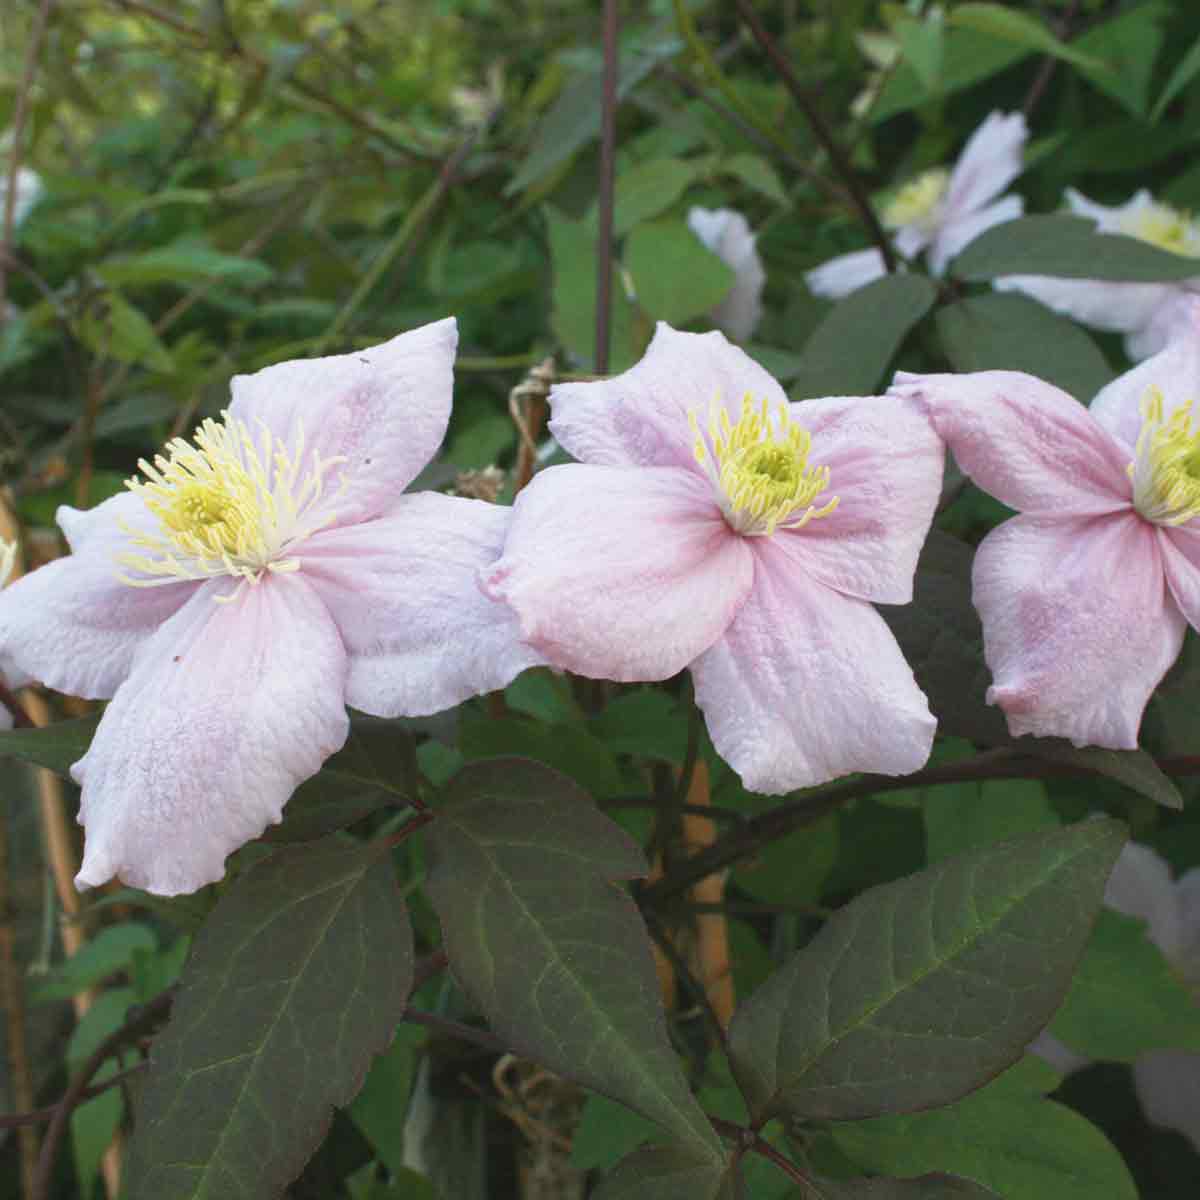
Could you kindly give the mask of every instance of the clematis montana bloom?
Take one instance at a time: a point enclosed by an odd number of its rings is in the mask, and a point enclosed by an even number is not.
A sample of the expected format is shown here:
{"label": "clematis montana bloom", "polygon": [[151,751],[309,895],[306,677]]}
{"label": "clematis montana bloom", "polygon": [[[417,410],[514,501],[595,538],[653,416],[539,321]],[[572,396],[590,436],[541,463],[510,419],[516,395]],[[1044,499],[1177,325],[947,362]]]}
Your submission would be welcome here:
{"label": "clematis montana bloom", "polygon": [[[1200,1004],[1200,868],[1194,868],[1173,881],[1169,864],[1148,846],[1130,842],[1123,848],[1106,887],[1105,904],[1114,911],[1146,921],[1146,933]],[[1149,1122],[1181,1132],[1200,1153],[1200,1054],[1188,1050],[1162,1049],[1140,1054],[1133,1064],[1134,1087]],[[1029,1048],[1065,1075],[1086,1066],[1089,1060],[1074,1052],[1053,1035],[1045,1032]]]}
{"label": "clematis montana bloom", "polygon": [[741,342],[749,339],[762,315],[762,295],[765,282],[765,270],[756,248],[756,236],[751,232],[746,218],[736,210],[693,207],[688,214],[688,225],[705,246],[733,270],[735,278],[730,291],[709,314],[712,323],[734,340]]}
{"label": "clematis montana bloom", "polygon": [[753,790],[777,794],[859,770],[903,775],[923,765],[936,724],[899,648],[871,601],[898,605],[910,601],[914,569],[939,493],[944,448],[915,404],[880,397],[821,399],[789,404],[777,381],[719,333],[686,334],[661,323],[645,356],[633,369],[604,382],[560,384],[551,391],[552,433],[578,461],[541,472],[519,496],[503,556],[484,577],[485,590],[515,608],[524,638],[552,664],[588,676],[624,681],[663,680],[688,667],[715,747]]}
{"label": "clematis montana bloom", "polygon": [[279,364],[233,380],[233,400],[222,420],[202,423],[192,443],[177,439],[121,494],[84,513],[64,507],[57,514],[73,553],[28,575],[0,594],[0,668],[88,698],[111,698],[89,751],[71,770],[82,787],[81,815],[87,838],[78,885],[94,887],[113,876],[162,895],[191,891],[222,876],[225,856],[276,821],[294,788],[345,742],[348,705],[379,716],[428,714],[505,683],[537,657],[519,642],[511,614],[479,593],[474,574],[499,553],[509,511],[477,501],[426,493],[401,494],[440,445],[450,413],[456,325],[447,319],[354,354]]}
{"label": "clematis montana bloom", "polygon": [[1179,653],[1187,624],[1200,628],[1200,426],[1192,405],[1200,393],[1200,304],[1195,303],[1189,333],[1110,384],[1085,408],[1057,388],[1026,374],[992,371],[964,375],[898,376],[893,394],[925,403],[937,429],[974,483],[1021,513],[989,533],[978,549],[973,570],[973,598],[982,618],[985,656],[994,680],[987,699],[1004,709],[1011,733],[1067,737],[1076,745],[1135,748],[1141,716],[1151,694]]}
{"label": "clematis montana bloom", "polygon": [[[1023,199],[1013,194],[996,199],[1021,172],[1023,147],[1029,133],[1022,114],[993,112],[972,134],[954,168],[929,169],[901,187],[880,213],[881,223],[894,234],[895,249],[906,260],[925,252],[931,273],[940,277],[949,261],[987,229],[1023,215]],[[873,248],[838,256],[809,271],[804,278],[814,295],[842,298],[887,273],[880,250]]]}
{"label": "clematis montana bloom", "polygon": [[[6,585],[11,576],[15,565],[16,543],[0,538],[0,590]],[[0,731],[11,729],[13,725],[13,715],[4,704],[0,703]]]}
{"label": "clematis montana bloom", "polygon": [[[1081,279],[1062,279],[1046,276],[1020,275],[998,278],[994,285],[997,289],[1023,291],[1053,309],[1097,329],[1125,333],[1125,349],[1132,360],[1140,360],[1163,349],[1172,335],[1172,326],[1181,308],[1186,308],[1190,298],[1200,292],[1200,260],[1195,278],[1176,282],[1142,283]],[[1071,213],[1094,220],[1098,232],[1123,234],[1181,256],[1200,259],[1200,224],[1171,207],[1156,202],[1147,190],[1138,191],[1126,204],[1110,208],[1093,202],[1072,188],[1064,193]]]}

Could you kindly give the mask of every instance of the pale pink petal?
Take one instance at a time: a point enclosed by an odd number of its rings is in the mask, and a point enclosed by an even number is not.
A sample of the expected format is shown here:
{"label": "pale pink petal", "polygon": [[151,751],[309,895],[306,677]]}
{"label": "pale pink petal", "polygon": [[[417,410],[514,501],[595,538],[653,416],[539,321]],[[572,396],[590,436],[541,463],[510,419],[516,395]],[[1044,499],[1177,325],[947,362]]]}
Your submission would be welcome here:
{"label": "pale pink petal", "polygon": [[[906,259],[912,260],[933,241],[934,232],[922,225],[911,224],[900,227],[893,236],[893,243],[897,253]],[[882,257],[878,260],[882,263]]]}
{"label": "pale pink petal", "polygon": [[1012,734],[1066,737],[1078,746],[1097,745],[1115,749],[1135,749],[1141,716],[1150,695],[1179,653],[1186,622],[1166,591],[1156,530],[1136,516],[1120,514],[1090,518],[1018,516],[987,535],[975,556],[972,597],[982,619],[986,660],[995,680],[987,699],[1003,708]]}
{"label": "pale pink petal", "polygon": [[140,651],[130,676],[106,710],[89,751],[71,770],[82,786],[80,819],[86,828],[84,861],[76,882],[81,887],[98,886],[114,876],[133,886],[162,895],[190,892],[223,876],[226,856],[279,820],[291,792],[344,743],[349,728],[343,700],[346,657],[337,629],[316,593],[297,575],[268,577],[258,586],[243,585],[231,602],[219,604],[213,597],[234,592],[229,580],[203,584],[186,604]]}
{"label": "pale pink petal", "polygon": [[882,255],[876,247],[837,256],[806,272],[804,278],[809,291],[816,296],[839,299],[888,274]]}
{"label": "pale pink petal", "polygon": [[766,277],[765,269],[756,248],[756,239],[743,215],[735,210],[694,207],[688,213],[688,225],[704,244],[734,271],[735,279],[731,290],[709,315],[713,323],[735,341],[743,342],[749,339],[762,315],[762,295]]}
{"label": "pale pink petal", "polygon": [[379,716],[420,716],[450,708],[471,696],[502,688],[527,667],[542,664],[541,656],[519,640],[520,629],[511,608],[484,595],[477,583],[479,571],[498,560],[513,510],[479,501],[424,492],[405,496],[387,517],[317,534],[297,551],[304,579],[316,590],[336,622],[350,658],[345,700],[353,707]]}
{"label": "pale pink petal", "polygon": [[713,404],[726,407],[736,422],[745,395],[768,401],[772,409],[787,401],[784,391],[768,372],[717,331],[703,334],[682,333],[660,321],[645,355],[634,367],[606,381],[561,384],[552,389],[550,430],[565,450],[578,460],[599,465],[682,466],[695,471],[694,438],[687,417],[691,410],[703,427]]}
{"label": "pale pink petal", "polygon": [[1094,328],[1112,332],[1131,333],[1145,329],[1155,318],[1161,308],[1181,293],[1181,285],[1174,283],[1138,283],[1028,275],[1000,276],[992,282],[998,291],[1016,291],[1030,296],[1049,308]]}
{"label": "pale pink petal", "polygon": [[1132,486],[1126,470],[1130,457],[1083,406],[1059,389],[1027,373],[986,371],[959,375],[897,375],[891,392],[924,402],[936,428],[962,468],[978,485],[1012,508],[1024,511],[1083,514],[1119,511],[1131,507]]}
{"label": "pale pink petal", "polygon": [[1005,189],[1023,171],[1023,151],[1028,132],[1024,117],[1019,113],[1004,114],[997,111],[990,114],[969,138],[951,174],[943,204],[943,210],[949,220],[957,220],[967,213],[980,209]]}
{"label": "pale pink petal", "polygon": [[1172,964],[1195,994],[1200,987],[1200,868],[1191,868],[1180,877],[1176,885],[1176,898],[1180,924],[1180,935],[1178,947],[1171,954]]}
{"label": "pale pink petal", "polygon": [[812,434],[811,463],[830,468],[830,485],[817,504],[837,496],[838,508],[797,531],[779,530],[773,537],[779,548],[796,563],[796,568],[847,595],[883,603],[902,604],[911,601],[915,565],[939,499],[945,449],[929,421],[913,401],[889,396],[808,400],[790,405],[791,417]]}
{"label": "pale pink petal", "polygon": [[1172,596],[1186,619],[1195,629],[1200,630],[1200,519],[1194,519],[1185,525],[1172,528],[1160,527],[1158,532],[1166,580]]}
{"label": "pale pink petal", "polygon": [[1164,416],[1168,417],[1179,406],[1200,399],[1200,298],[1192,297],[1185,302],[1177,301],[1178,306],[1171,312],[1173,336],[1165,349],[1119,376],[1099,392],[1090,405],[1090,410],[1097,420],[1117,438],[1131,455],[1136,444],[1141,426],[1141,406],[1148,392],[1156,388],[1162,395]]}
{"label": "pale pink petal", "polygon": [[159,529],[157,520],[147,509],[141,496],[127,489],[86,510],[79,510],[64,504],[58,507],[55,517],[73,553],[91,552],[110,556],[128,549],[128,528],[156,533]]}
{"label": "pale pink petal", "polygon": [[1133,1069],[1135,1088],[1147,1120],[1152,1124],[1177,1131],[1186,1137],[1196,1151],[1200,1154],[1200,1053],[1170,1050],[1161,1050],[1143,1054],[1135,1061]]}
{"label": "pale pink petal", "polygon": [[983,208],[946,221],[938,232],[929,251],[930,270],[936,277],[944,274],[947,264],[982,233],[995,226],[1019,218],[1023,212],[1023,199],[1018,196],[1008,196]]}
{"label": "pale pink petal", "polygon": [[1169,864],[1150,847],[1131,841],[1124,845],[1106,885],[1104,899],[1106,905],[1114,911],[1146,921],[1148,936],[1170,961],[1175,957],[1181,945],[1183,934],[1178,893]]}
{"label": "pale pink petal", "polygon": [[94,542],[86,550],[54,561],[22,577],[0,592],[0,671],[8,678],[33,678],[58,691],[89,699],[109,699],[128,675],[136,649],[186,602],[197,586],[189,581],[157,587],[134,587],[117,579],[118,567],[106,553],[94,552]]}
{"label": "pale pink petal", "polygon": [[753,557],[744,540],[726,525],[705,478],[680,469],[600,467],[571,464],[542,471],[519,495],[503,558],[484,577],[485,591],[515,608],[525,638],[554,665],[586,675],[624,681],[666,679],[684,668],[718,638],[732,620],[750,588],[754,574]]}
{"label": "pale pink petal", "polygon": [[929,755],[936,723],[887,625],[869,604],[834,592],[799,569],[766,538],[755,540],[756,571],[753,589],[726,633],[692,665],[696,702],[703,711],[714,746],[751,790],[774,795],[813,785],[859,770],[899,776],[920,769]]}
{"label": "pale pink petal", "polygon": [[1106,206],[1091,200],[1076,189],[1068,187],[1064,192],[1068,210],[1071,214],[1094,220],[1098,232],[1107,233],[1119,231],[1127,216],[1152,202],[1152,196],[1148,190],[1142,189],[1137,192],[1124,205]]}
{"label": "pale pink petal", "polygon": [[1027,1052],[1035,1055],[1050,1065],[1062,1076],[1067,1076],[1088,1065],[1091,1060],[1073,1051],[1054,1035],[1044,1030],[1027,1048]]}
{"label": "pale pink petal", "polygon": [[[26,218],[42,194],[43,188],[40,176],[31,169],[23,166],[18,168],[15,180],[15,197],[13,215],[13,228],[18,227]],[[7,199],[7,173],[0,180],[0,212]]]}
{"label": "pale pink petal", "polygon": [[318,454],[322,460],[342,459],[329,475],[329,502],[341,525],[383,514],[434,455],[444,436],[450,414],[457,329],[452,317],[400,335],[378,346],[342,355],[281,363],[233,380],[230,413],[255,432],[262,423],[293,452],[302,435],[308,464]]}

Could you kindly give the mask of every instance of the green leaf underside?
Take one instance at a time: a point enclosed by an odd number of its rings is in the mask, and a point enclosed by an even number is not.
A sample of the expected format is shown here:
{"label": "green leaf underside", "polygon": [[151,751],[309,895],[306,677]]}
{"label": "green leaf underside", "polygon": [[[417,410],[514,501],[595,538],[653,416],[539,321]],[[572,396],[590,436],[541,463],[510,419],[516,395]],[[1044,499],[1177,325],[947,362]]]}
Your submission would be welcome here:
{"label": "green leaf underside", "polygon": [[1200,1051],[1200,1010],[1157,946],[1150,942],[1143,922],[1104,909],[1098,921],[1064,1004],[1054,1019],[1051,1031],[1073,1050],[1092,1058],[1128,1061],[1149,1050],[1166,1049]]}
{"label": "green leaf underside", "polygon": [[1167,808],[1181,811],[1184,806],[1182,795],[1173,780],[1163,773],[1151,755],[1142,750],[1113,750],[1095,746],[1075,747],[1063,738],[1023,738],[1015,745],[1049,761],[1085,768],[1112,779]]}
{"label": "green leaf underside", "polygon": [[936,285],[923,276],[900,273],[874,281],[839,302],[811,335],[802,350],[800,367],[791,390],[792,399],[838,395],[865,395],[873,392],[907,334],[929,311],[937,297]]}
{"label": "green leaf underside", "polygon": [[1056,1200],[1135,1200],[1138,1194],[1122,1157],[1096,1126],[1066,1106],[1007,1088],[1005,1078],[952,1106],[928,1112],[835,1126],[833,1138],[843,1152],[866,1168],[897,1175],[915,1175],[935,1169],[947,1170],[991,1188],[1006,1200],[1023,1200],[1027,1197],[1052,1197]]}
{"label": "green leaf underside", "polygon": [[724,1160],[717,1156],[701,1156],[692,1147],[676,1146],[656,1146],[640,1149],[625,1159],[606,1177],[592,1195],[592,1200],[732,1200],[736,1193]]}
{"label": "green leaf underside", "polygon": [[987,281],[1003,275],[1018,274],[1117,281],[1160,282],[1184,280],[1200,276],[1200,260],[1171,253],[1128,236],[1113,234],[1097,234],[1092,220],[1074,216],[1056,215],[1024,217],[992,227],[972,242],[950,265],[949,274],[968,281]]}
{"label": "green leaf underside", "polygon": [[1000,1200],[995,1192],[973,1181],[938,1173],[907,1179],[879,1177],[838,1180],[817,1180],[813,1189],[813,1200]]}
{"label": "green leaf underside", "polygon": [[69,767],[86,753],[100,719],[99,715],[61,722],[41,728],[21,728],[0,732],[0,757],[6,756],[47,768],[69,779]]}
{"label": "green leaf underside", "polygon": [[1107,819],[1009,840],[946,861],[913,876],[868,891],[840,911],[804,950],[794,956],[736,1012],[730,1031],[731,1062],[740,1084],[758,1120],[784,1112],[804,1118],[847,1120],[946,1105],[989,1080],[1017,1059],[1054,1012],[1068,987],[1102,897],[1105,880],[1126,837],[1125,827]]}
{"label": "green leaf underside", "polygon": [[406,1002],[412,976],[412,939],[389,859],[373,848],[330,839],[278,852],[236,880],[199,933],[167,1028],[156,1040],[127,1165],[127,1200],[255,1200],[276,1195],[296,1176],[328,1126],[334,1106],[348,1103],[361,1084],[371,1059],[388,1044]]}
{"label": "green leaf underside", "polygon": [[520,759],[496,759],[468,765],[451,780],[429,833],[427,890],[442,922],[447,951],[454,973],[498,1034],[518,1052],[642,1112],[678,1138],[711,1154],[718,1142],[692,1095],[668,1040],[646,931],[629,897],[610,881],[644,875],[646,866],[640,849],[621,829],[602,815],[570,780],[540,764]]}

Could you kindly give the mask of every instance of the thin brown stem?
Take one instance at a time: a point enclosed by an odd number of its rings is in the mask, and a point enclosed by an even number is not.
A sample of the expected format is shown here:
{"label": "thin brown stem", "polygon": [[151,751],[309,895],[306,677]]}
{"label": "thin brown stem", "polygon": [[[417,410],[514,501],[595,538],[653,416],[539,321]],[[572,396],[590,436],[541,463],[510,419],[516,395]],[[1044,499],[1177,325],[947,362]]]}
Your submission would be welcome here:
{"label": "thin brown stem", "polygon": [[134,1010],[121,1027],[105,1038],[83,1065],[57,1105],[48,1126],[38,1162],[32,1195],[34,1200],[48,1200],[58,1151],[73,1111],[77,1107],[96,1072],[105,1061],[128,1043],[136,1041],[149,1032],[167,1016],[174,1000],[175,988],[170,988]]}
{"label": "thin brown stem", "polygon": [[12,147],[10,155],[0,240],[0,326],[5,322],[7,269],[14,233],[18,175],[20,170],[24,139],[24,129],[29,108],[29,102],[43,39],[54,0],[41,0],[31,31],[27,47],[22,79],[17,93],[11,126]]}
{"label": "thin brown stem", "polygon": [[491,1052],[502,1054],[509,1051],[509,1047],[499,1038],[487,1031],[428,1012],[408,1008],[401,1018],[403,1022],[424,1026],[442,1035],[469,1042]]}
{"label": "thin brown stem", "polygon": [[[1043,59],[1022,107],[1023,114],[1027,120],[1031,118],[1052,79],[1058,64],[1058,58],[1053,55],[1046,55]],[[1057,23],[1056,33],[1059,38],[1065,40],[1079,11],[1081,0],[1073,0]]]}
{"label": "thin brown stem", "polygon": [[[43,1124],[53,1119],[61,1104],[61,1100],[53,1104],[38,1109],[8,1114],[0,1114],[0,1129],[17,1128],[28,1125]],[[149,1064],[144,1061],[114,1074],[102,1082],[85,1088],[79,1097],[79,1103],[84,1103],[116,1086],[120,1086],[130,1079],[144,1072]]]}
{"label": "thin brown stem", "polygon": [[604,0],[603,31],[604,65],[602,79],[600,157],[598,200],[597,263],[594,369],[599,376],[608,373],[613,262],[613,227],[617,90],[617,44],[619,20],[618,0]]}
{"label": "thin brown stem", "polygon": [[848,192],[853,206],[872,240],[879,250],[888,272],[895,272],[897,265],[892,246],[872,207],[862,182],[848,156],[834,135],[818,106],[794,72],[789,62],[769,34],[749,0],[734,0],[741,19],[767,57],[804,116],[817,140],[826,152],[835,171]]}
{"label": "thin brown stem", "polygon": [[9,712],[12,717],[14,728],[34,728],[35,724],[23,705],[13,692],[0,679],[0,702]]}

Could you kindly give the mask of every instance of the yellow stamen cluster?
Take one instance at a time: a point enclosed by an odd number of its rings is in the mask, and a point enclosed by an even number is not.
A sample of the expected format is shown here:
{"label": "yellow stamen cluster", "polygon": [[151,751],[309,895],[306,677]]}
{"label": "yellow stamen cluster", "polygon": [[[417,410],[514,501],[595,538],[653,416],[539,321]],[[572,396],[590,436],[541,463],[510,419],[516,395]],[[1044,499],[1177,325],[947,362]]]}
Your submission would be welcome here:
{"label": "yellow stamen cluster", "polygon": [[706,439],[693,412],[688,415],[695,437],[694,455],[715,485],[728,523],[738,532],[753,536],[769,536],[779,529],[797,530],[812,520],[831,514],[839,502],[835,496],[819,509],[813,503],[829,485],[829,468],[808,466],[811,437],[807,430],[795,423],[782,403],[773,418],[766,400],[756,406],[750,394],[743,397],[739,421],[733,424],[724,406],[713,405]]}
{"label": "yellow stamen cluster", "polygon": [[881,213],[882,222],[887,228],[896,229],[912,225],[922,228],[929,227],[936,223],[939,209],[949,183],[949,172],[942,168],[934,168],[923,173],[901,187]]}
{"label": "yellow stamen cluster", "polygon": [[1121,232],[1169,252],[1188,257],[1200,257],[1200,230],[1187,213],[1162,204],[1153,203],[1126,213],[1121,222]]}
{"label": "yellow stamen cluster", "polygon": [[1178,526],[1200,516],[1200,431],[1192,426],[1192,401],[1178,407],[1164,420],[1164,398],[1159,388],[1151,388],[1143,398],[1141,409],[1143,420],[1135,451],[1135,458],[1128,469],[1133,485],[1135,509],[1148,521],[1165,526]]}
{"label": "yellow stamen cluster", "polygon": [[176,437],[153,462],[138,461],[145,479],[131,478],[125,485],[140,496],[159,523],[154,533],[121,523],[134,550],[117,555],[117,562],[126,571],[119,578],[134,586],[156,586],[184,580],[197,580],[227,575],[256,584],[264,572],[289,572],[299,569],[299,561],[285,556],[287,546],[332,522],[336,516],[324,505],[320,514],[314,512],[324,495],[326,471],[344,459],[323,460],[314,452],[305,463],[305,438],[301,429],[291,450],[264,426],[256,439],[246,424],[223,412],[221,421],[205,420],[196,431],[192,443]]}

